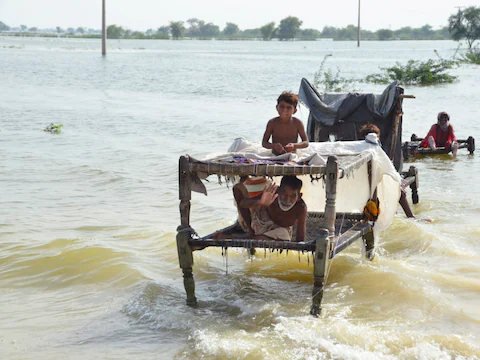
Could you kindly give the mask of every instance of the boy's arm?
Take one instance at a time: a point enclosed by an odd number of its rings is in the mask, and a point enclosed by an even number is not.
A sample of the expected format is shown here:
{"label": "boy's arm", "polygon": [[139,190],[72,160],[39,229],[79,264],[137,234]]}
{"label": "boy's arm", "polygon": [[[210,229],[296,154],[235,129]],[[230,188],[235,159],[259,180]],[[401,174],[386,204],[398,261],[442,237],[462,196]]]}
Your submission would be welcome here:
{"label": "boy's arm", "polygon": [[270,119],[267,124],[267,126],[263,136],[262,145],[264,148],[271,149],[273,148],[273,144],[269,142],[269,140],[273,132],[273,127],[272,122]]}
{"label": "boy's arm", "polygon": [[307,136],[305,131],[304,126],[301,120],[297,119],[297,124],[298,134],[300,135],[302,142],[294,144],[295,149],[299,149],[308,147],[309,145],[308,137]]}
{"label": "boy's arm", "polygon": [[306,205],[302,206],[300,214],[297,220],[296,237],[296,241],[298,242],[303,241],[301,242],[306,241],[306,222],[307,212]]}

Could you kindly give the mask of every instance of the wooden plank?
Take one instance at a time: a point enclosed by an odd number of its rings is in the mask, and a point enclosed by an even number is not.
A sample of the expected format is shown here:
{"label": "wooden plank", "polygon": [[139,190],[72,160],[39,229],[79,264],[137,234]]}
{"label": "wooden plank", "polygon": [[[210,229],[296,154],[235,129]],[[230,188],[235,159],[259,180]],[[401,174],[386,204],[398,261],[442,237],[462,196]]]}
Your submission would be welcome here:
{"label": "wooden plank", "polygon": [[373,153],[364,151],[354,158],[349,157],[344,160],[340,157],[336,156],[339,160],[339,164],[341,175],[339,178],[342,178],[351,174],[356,170],[373,159]]}
{"label": "wooden plank", "polygon": [[339,253],[345,249],[359,239],[371,230],[371,225],[366,222],[361,222],[354,227],[348,230],[342,234],[336,239],[334,247],[329,256],[332,258]]}
{"label": "wooden plank", "polygon": [[[326,166],[322,165],[299,165],[286,163],[284,164],[266,164],[262,163],[248,164],[236,162],[228,163],[223,163],[215,161],[205,162],[190,158],[189,163],[189,172],[196,172],[205,173],[209,175],[214,174],[229,176],[235,175],[242,176],[248,175],[267,176],[300,175],[321,175],[326,173]],[[339,178],[352,173],[374,157],[371,152],[363,152],[358,154],[350,155],[337,156],[339,164]]]}
{"label": "wooden plank", "polygon": [[201,239],[189,239],[188,244],[193,248],[217,247],[230,248],[256,248],[276,250],[312,251],[314,251],[315,242],[300,242],[276,240],[270,239],[271,240],[266,240],[243,238],[216,239],[212,238],[203,238]]}
{"label": "wooden plank", "polygon": [[270,176],[297,175],[322,174],[325,173],[325,166],[313,165],[301,165],[279,164],[254,164],[232,163],[215,163],[193,162],[190,165],[190,171],[195,172],[199,172],[208,174],[229,175],[236,175],[240,176],[245,175]]}

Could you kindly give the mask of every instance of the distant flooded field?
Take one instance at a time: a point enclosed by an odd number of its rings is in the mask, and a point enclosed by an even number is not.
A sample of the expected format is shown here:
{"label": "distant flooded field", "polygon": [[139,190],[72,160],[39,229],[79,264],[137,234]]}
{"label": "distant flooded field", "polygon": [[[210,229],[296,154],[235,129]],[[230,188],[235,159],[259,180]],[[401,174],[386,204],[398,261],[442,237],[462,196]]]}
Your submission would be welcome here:
{"label": "distant flooded field", "polygon": [[[356,42],[313,41],[309,42],[109,40],[107,57],[101,57],[100,40],[0,37],[0,302],[0,352],[5,359],[100,358],[131,359],[247,358],[252,359],[480,359],[480,311],[477,303],[480,292],[480,163],[478,154],[460,150],[456,158],[449,155],[416,158],[403,166],[416,165],[420,173],[419,204],[411,206],[419,218],[432,218],[432,223],[406,219],[400,208],[390,228],[382,233],[375,261],[363,260],[359,244],[333,260],[323,301],[324,311],[318,320],[309,315],[313,266],[307,258],[294,253],[268,254],[249,259],[245,252],[229,250],[228,265],[219,248],[195,253],[194,273],[200,306],[196,309],[187,308],[175,240],[176,228],[179,224],[177,167],[180,154],[200,157],[211,152],[224,152],[237,136],[260,142],[268,119],[275,116],[276,97],[284,90],[298,91],[302,77],[312,80],[326,54],[332,54],[325,65],[345,77],[360,78],[400,61],[436,59],[435,50],[444,58],[454,55],[458,44],[452,41],[421,41],[363,42],[358,49]],[[480,138],[478,115],[480,66],[464,65],[450,72],[459,79],[455,84],[425,87],[405,87],[405,93],[416,97],[403,102],[403,139],[425,135],[441,110],[449,112],[458,139]],[[191,224],[201,236],[232,222],[236,216],[230,189],[213,179],[207,185],[209,196],[193,193]],[[355,91],[382,93],[384,85],[359,84]],[[42,131],[51,123],[64,125],[59,135]],[[302,106],[297,114],[306,122],[308,111]]]}

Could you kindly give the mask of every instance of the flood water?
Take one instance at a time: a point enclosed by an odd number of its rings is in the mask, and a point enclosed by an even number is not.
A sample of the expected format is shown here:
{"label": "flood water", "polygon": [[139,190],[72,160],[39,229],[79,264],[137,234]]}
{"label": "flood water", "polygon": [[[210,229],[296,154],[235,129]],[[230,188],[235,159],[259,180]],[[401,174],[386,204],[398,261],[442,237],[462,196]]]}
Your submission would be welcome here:
{"label": "flood water", "polygon": [[[302,76],[311,81],[325,55],[332,54],[325,65],[345,77],[363,77],[393,63],[436,58],[435,49],[443,58],[453,55],[458,44],[450,41],[421,41],[363,42],[359,49],[354,42],[109,41],[108,56],[101,57],[99,40],[49,39],[16,39],[0,36],[0,353],[2,359],[195,359],[480,359],[480,183],[480,156],[461,150],[456,158],[448,155],[412,159],[403,169],[415,164],[420,173],[419,204],[411,206],[418,218],[431,218],[432,223],[406,219],[400,208],[389,229],[381,233],[377,256],[371,263],[362,258],[359,243],[333,259],[319,319],[309,316],[313,266],[306,255],[265,253],[250,259],[244,251],[229,250],[228,261],[217,248],[195,252],[194,275],[199,308],[187,308],[175,242],[176,228],[179,224],[177,167],[179,155],[201,156],[226,150],[237,136],[260,142],[267,120],[275,116],[276,97],[284,90],[298,91]],[[440,110],[449,112],[458,138],[480,137],[478,117],[480,66],[464,65],[449,72],[459,77],[455,84],[424,87],[405,86],[405,93],[417,98],[404,100],[403,137],[425,136]],[[213,179],[208,185],[209,196],[193,193],[191,224],[201,236],[230,223],[236,218],[230,190]],[[360,84],[355,91],[381,93],[385,86]],[[42,131],[49,123],[64,124],[61,135]],[[305,107],[296,114],[306,118]]]}

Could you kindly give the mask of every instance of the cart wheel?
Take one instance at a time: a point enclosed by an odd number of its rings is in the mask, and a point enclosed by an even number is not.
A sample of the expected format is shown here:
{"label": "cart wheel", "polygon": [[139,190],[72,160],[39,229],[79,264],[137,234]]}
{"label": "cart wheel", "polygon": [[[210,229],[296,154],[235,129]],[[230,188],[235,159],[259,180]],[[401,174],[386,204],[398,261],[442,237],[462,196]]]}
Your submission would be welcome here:
{"label": "cart wheel", "polygon": [[471,135],[467,140],[467,144],[468,144],[467,149],[471,155],[472,154],[473,154],[475,150],[475,140]]}

